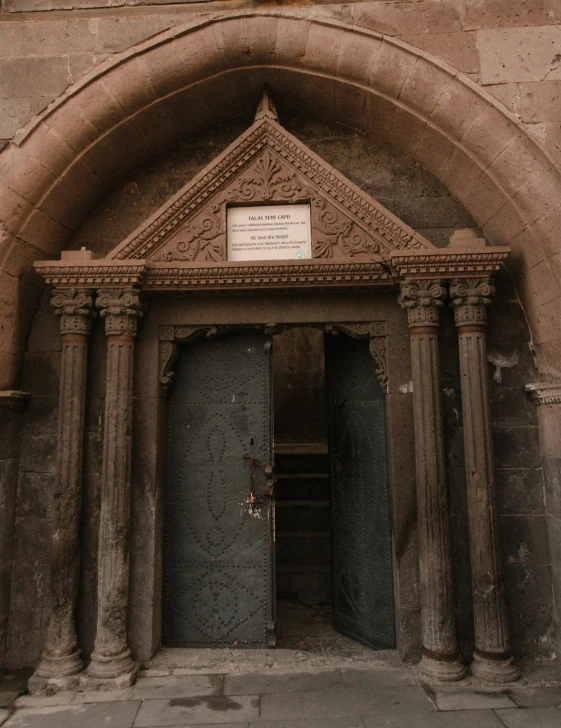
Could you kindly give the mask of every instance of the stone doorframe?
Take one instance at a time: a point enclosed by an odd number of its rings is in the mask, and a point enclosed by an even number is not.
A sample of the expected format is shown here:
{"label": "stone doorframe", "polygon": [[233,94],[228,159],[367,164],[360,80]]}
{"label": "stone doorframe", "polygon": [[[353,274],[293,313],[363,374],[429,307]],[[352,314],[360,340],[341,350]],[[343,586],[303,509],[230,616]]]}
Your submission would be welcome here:
{"label": "stone doorframe", "polygon": [[[146,297],[153,294],[147,261],[92,261],[82,250],[59,260],[35,265],[48,283],[55,285],[52,303],[61,320],[62,356],[59,432],[58,477],[65,494],[57,519],[52,552],[52,587],[53,609],[44,656],[29,685],[33,691],[72,686],[111,688],[132,684],[137,668],[131,658],[127,630],[129,570],[128,553],[130,507],[131,423],[133,403],[134,343],[139,320],[146,314]],[[489,247],[471,235],[453,239],[450,249],[392,251],[384,275],[368,283],[355,274],[353,262],[338,261],[339,278],[336,284],[349,291],[399,289],[398,302],[407,313],[411,345],[423,658],[420,666],[425,677],[445,682],[463,678],[466,670],[460,659],[455,633],[452,569],[438,353],[439,310],[448,297],[454,309],[460,349],[476,647],[471,670],[476,676],[497,682],[509,682],[519,677],[510,650],[498,553],[485,340],[486,311],[494,292],[491,276],[507,257],[509,248]],[[83,673],[74,620],[79,568],[77,523],[80,515],[81,466],[88,339],[93,309],[99,310],[108,340],[107,383],[102,479],[102,507],[99,553],[97,637],[91,663]],[[177,343],[214,327],[163,326],[159,355],[159,380],[164,391],[170,384]],[[281,286],[293,290],[326,288],[325,272],[333,263],[314,261],[301,277],[302,263],[276,263],[287,272]],[[369,336],[380,379],[384,381],[383,333],[378,323],[342,323],[331,325],[355,336]],[[254,269],[262,285],[264,266],[246,266],[231,288],[251,291],[256,284]],[[185,278],[170,270],[167,288],[176,294],[184,290]],[[183,263],[186,274],[197,266]],[[211,289],[217,280],[205,277]]]}

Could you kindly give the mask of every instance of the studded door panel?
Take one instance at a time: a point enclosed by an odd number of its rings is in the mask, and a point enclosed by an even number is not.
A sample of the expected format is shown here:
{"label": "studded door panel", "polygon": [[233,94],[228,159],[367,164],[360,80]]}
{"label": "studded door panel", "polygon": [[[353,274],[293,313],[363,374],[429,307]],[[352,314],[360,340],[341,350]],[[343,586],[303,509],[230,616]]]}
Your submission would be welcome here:
{"label": "studded door panel", "polygon": [[272,501],[264,495],[266,485],[263,467],[272,464],[270,339],[258,332],[243,332],[214,337],[195,344],[182,346],[168,412],[165,497],[163,643],[169,646],[217,646],[264,647],[274,643],[273,618]]}
{"label": "studded door panel", "polygon": [[385,410],[385,395],[377,379],[367,340],[357,340],[341,335],[326,337],[326,376],[328,392],[330,476],[332,485],[333,543],[333,606],[335,627],[377,649],[391,648],[395,646],[391,537],[387,466]]}

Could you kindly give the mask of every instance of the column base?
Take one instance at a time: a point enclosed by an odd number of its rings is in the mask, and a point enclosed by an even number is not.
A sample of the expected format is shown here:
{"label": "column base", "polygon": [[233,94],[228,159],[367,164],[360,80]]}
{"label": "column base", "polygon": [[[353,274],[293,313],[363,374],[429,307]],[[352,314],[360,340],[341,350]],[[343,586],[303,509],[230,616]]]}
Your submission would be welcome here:
{"label": "column base", "polygon": [[482,680],[497,683],[507,683],[514,682],[519,679],[520,673],[514,662],[514,658],[510,655],[502,657],[498,655],[496,660],[481,655],[475,650],[473,662],[471,664],[471,671],[472,675]]}
{"label": "column base", "polygon": [[129,687],[134,683],[138,670],[138,666],[133,661],[130,656],[130,652],[128,649],[118,655],[107,657],[94,653],[91,661],[87,669],[87,675],[83,679],[90,679],[96,682],[97,687],[89,687],[86,689],[103,689],[105,684],[109,685],[108,689],[119,689],[119,687]]}
{"label": "column base", "polygon": [[467,672],[465,666],[461,661],[459,656],[453,656],[452,659],[439,659],[430,655],[424,654],[420,663],[420,669],[422,677],[432,682],[439,682],[443,683],[454,682],[461,680],[466,677]]}
{"label": "column base", "polygon": [[86,670],[80,677],[80,685],[79,690],[84,691],[103,691],[122,690],[132,687],[135,683],[140,668],[141,667],[133,662],[133,667],[130,672],[111,678],[101,678],[90,676]]}
{"label": "column base", "polygon": [[81,674],[79,673],[63,677],[45,677],[38,675],[36,671],[28,681],[28,690],[30,694],[37,694],[52,695],[59,692],[72,692],[80,689]]}
{"label": "column base", "polygon": [[34,673],[28,682],[28,688],[31,693],[53,693],[65,690],[74,690],[79,682],[78,674],[83,670],[84,664],[80,656],[80,650],[78,649],[69,655],[53,656],[43,652],[41,661]]}

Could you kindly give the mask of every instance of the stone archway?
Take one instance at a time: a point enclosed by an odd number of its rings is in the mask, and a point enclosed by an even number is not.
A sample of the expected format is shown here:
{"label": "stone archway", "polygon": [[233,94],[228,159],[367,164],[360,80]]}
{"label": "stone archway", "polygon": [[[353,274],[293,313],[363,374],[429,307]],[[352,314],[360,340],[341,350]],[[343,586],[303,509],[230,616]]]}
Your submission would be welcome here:
{"label": "stone archway", "polygon": [[291,108],[313,108],[322,115],[376,134],[416,159],[437,176],[474,216],[492,243],[512,245],[515,279],[528,316],[543,373],[553,375],[558,368],[560,340],[554,317],[561,288],[554,266],[559,248],[555,233],[559,226],[561,179],[550,158],[493,99],[454,69],[396,40],[330,20],[312,20],[271,13],[225,14],[170,30],[126,52],[81,81],[16,136],[1,156],[3,255],[3,285],[7,299],[2,345],[4,352],[2,389],[17,388],[21,356],[37,298],[38,282],[27,278],[32,260],[59,254],[91,207],[128,168],[177,138],[223,115],[234,114],[256,99],[263,81],[268,81]]}

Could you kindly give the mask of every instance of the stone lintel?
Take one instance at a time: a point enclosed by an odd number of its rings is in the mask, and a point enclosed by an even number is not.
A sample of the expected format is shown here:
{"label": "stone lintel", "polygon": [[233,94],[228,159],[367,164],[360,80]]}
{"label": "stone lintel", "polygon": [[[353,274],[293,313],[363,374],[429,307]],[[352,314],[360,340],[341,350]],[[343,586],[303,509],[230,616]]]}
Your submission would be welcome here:
{"label": "stone lintel", "polygon": [[525,385],[525,389],[531,399],[536,405],[545,404],[561,404],[561,383],[555,382],[536,382]]}
{"label": "stone lintel", "polygon": [[14,390],[5,390],[0,392],[0,411],[7,410],[22,412],[24,411],[31,397],[30,393]]}

